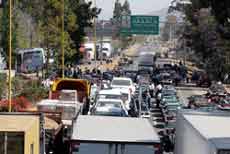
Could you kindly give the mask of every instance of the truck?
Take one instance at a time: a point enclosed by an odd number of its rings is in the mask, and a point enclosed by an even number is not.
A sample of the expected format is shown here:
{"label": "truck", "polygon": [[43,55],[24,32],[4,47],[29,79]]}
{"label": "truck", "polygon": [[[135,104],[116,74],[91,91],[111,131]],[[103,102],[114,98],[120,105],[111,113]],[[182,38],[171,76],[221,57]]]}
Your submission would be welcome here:
{"label": "truck", "polygon": [[176,127],[175,148],[174,153],[177,154],[230,154],[230,125],[228,125],[230,118],[230,114],[225,112],[201,112],[189,110],[180,110],[177,115]]}
{"label": "truck", "polygon": [[82,114],[87,114],[89,110],[90,104],[90,98],[89,100],[90,92],[90,84],[88,80],[80,79],[73,79],[66,78],[62,79],[59,79],[55,80],[49,93],[49,99],[60,100],[61,102],[72,103],[74,102],[78,104],[82,104]]}
{"label": "truck", "polygon": [[[63,151],[60,153],[66,153],[65,150],[69,151],[68,148],[68,143],[71,135],[73,124],[72,122],[81,114],[87,114],[89,110],[89,105],[90,85],[87,80],[77,79],[62,78],[54,81],[52,85],[51,89],[49,93],[49,98],[42,100],[36,104],[37,106],[37,112],[45,114],[46,118],[51,119],[47,121],[52,121],[56,124],[55,128],[51,127],[51,130],[49,126],[46,130],[49,142],[46,151],[49,152]],[[67,148],[62,150],[63,145],[67,146]],[[60,146],[54,146],[54,142],[57,145],[62,145]]]}
{"label": "truck", "polygon": [[113,53],[113,49],[111,43],[105,43],[103,42],[102,44],[101,53],[103,57],[103,59],[108,58],[110,58],[111,57]]}
{"label": "truck", "polygon": [[86,43],[84,44],[85,52],[85,59],[88,60],[93,60],[95,57],[95,44],[93,43]]}

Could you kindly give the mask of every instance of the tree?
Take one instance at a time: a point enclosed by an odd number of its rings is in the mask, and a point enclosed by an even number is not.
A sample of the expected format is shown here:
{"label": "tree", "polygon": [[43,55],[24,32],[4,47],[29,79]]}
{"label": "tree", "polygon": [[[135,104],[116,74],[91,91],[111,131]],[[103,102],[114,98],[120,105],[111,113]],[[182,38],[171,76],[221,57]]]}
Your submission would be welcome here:
{"label": "tree", "polygon": [[212,79],[217,80],[221,80],[228,71],[230,67],[229,58],[230,43],[228,38],[230,38],[228,24],[228,10],[225,10],[230,7],[228,6],[229,2],[227,1],[218,2],[214,0],[191,0],[192,4],[188,6],[186,6],[185,11],[187,22],[186,28],[184,29],[183,36],[184,39],[190,42],[189,46],[195,51],[196,57],[198,61],[203,63],[203,68],[208,72]]}
{"label": "tree", "polygon": [[[62,19],[61,21],[62,11],[62,0],[15,0],[13,12],[14,12],[14,20],[13,34],[14,38],[13,43],[13,48],[43,47],[47,50],[47,56],[49,59],[49,51],[54,51],[56,56],[55,62],[57,62],[56,66],[58,66],[60,59],[61,31],[61,27]],[[77,58],[80,58],[78,50],[80,46],[84,39],[85,34],[84,29],[92,26],[92,19],[100,13],[100,9],[91,7],[92,3],[90,2],[88,3],[83,0],[65,0],[65,4],[64,15],[65,13],[64,22],[65,27],[64,31],[64,35],[65,63],[75,63]],[[0,26],[2,36],[1,43],[3,47],[3,55],[7,60],[7,46],[8,28],[7,7],[3,9],[3,15],[1,15],[2,25],[4,26]],[[47,64],[47,70],[48,68],[48,62]]]}
{"label": "tree", "polygon": [[[92,2],[81,2],[74,0],[69,0],[69,9],[70,7],[73,14],[71,15],[76,15],[76,19],[75,17],[72,21],[72,24],[73,26],[69,26],[69,28],[67,30],[73,42],[72,47],[76,48],[77,49],[73,56],[70,56],[69,59],[71,61],[74,63],[75,63],[80,59],[81,55],[79,51],[79,49],[84,40],[85,32],[85,28],[94,26],[93,25],[92,21],[95,17],[96,19],[101,11],[102,10],[94,7],[92,7]],[[75,25],[77,26],[74,27],[74,24]]]}
{"label": "tree", "polygon": [[122,7],[122,12],[126,14],[127,15],[131,15],[130,5],[128,1],[129,0],[125,0],[125,1]]}
{"label": "tree", "polygon": [[[9,48],[9,16],[8,3],[6,3],[6,4],[3,8],[2,12],[1,21],[2,25],[0,26],[1,30],[1,38],[0,45],[2,48],[1,52],[2,51],[1,55],[2,55],[7,64],[7,68],[9,65],[9,58],[8,54]],[[17,34],[15,30],[18,26],[16,22],[15,21],[15,16],[13,16],[12,19],[13,23],[12,21],[12,66],[14,66],[15,58],[15,50],[17,47]]]}
{"label": "tree", "polygon": [[116,26],[118,26],[120,23],[122,15],[121,12],[122,14],[122,6],[119,0],[116,0],[113,12],[113,21]]}

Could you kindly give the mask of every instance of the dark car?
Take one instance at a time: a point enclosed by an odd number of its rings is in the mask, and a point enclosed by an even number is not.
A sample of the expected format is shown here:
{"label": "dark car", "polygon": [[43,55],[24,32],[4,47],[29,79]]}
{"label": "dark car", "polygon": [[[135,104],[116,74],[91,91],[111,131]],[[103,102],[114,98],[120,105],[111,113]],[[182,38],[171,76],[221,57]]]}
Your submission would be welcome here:
{"label": "dark car", "polygon": [[194,109],[204,107],[209,106],[210,102],[209,101],[206,97],[207,96],[201,95],[195,95],[188,97],[189,102],[188,103],[188,108],[192,108]]}
{"label": "dark car", "polygon": [[106,72],[103,72],[102,76],[103,80],[107,80],[112,81],[114,75],[113,72],[108,72],[110,71]]}

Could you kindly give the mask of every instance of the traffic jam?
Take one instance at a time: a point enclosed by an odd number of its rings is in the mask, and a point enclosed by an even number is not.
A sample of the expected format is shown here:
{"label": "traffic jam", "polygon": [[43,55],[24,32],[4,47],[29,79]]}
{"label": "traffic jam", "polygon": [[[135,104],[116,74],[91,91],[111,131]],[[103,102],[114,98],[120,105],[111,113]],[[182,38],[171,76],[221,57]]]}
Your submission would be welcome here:
{"label": "traffic jam", "polygon": [[[228,112],[229,108],[229,97],[226,88],[221,82],[211,83],[203,72],[203,74],[193,71],[190,75],[188,69],[179,60],[176,64],[174,60],[161,56],[161,57],[146,50],[146,46],[137,50],[141,51],[137,56],[121,58],[116,68],[112,70],[107,70],[96,75],[92,70],[91,74],[88,70],[88,76],[91,76],[89,81],[91,85],[91,88],[89,98],[89,108],[83,113],[97,118],[91,119],[88,124],[85,124],[82,119],[87,120],[80,116],[76,123],[82,124],[82,129],[74,126],[75,130],[72,135],[77,134],[81,136],[80,132],[84,134],[87,132],[85,127],[95,127],[95,132],[88,136],[88,138],[83,135],[81,139],[77,139],[77,143],[73,141],[73,151],[75,150],[80,153],[107,153],[111,153],[114,149],[117,154],[121,147],[121,153],[154,153],[158,154],[163,153],[171,153],[175,151],[176,143],[176,128],[178,127],[177,116],[180,116],[179,111],[182,110],[206,112]],[[102,132],[97,130],[104,130],[103,127],[118,127],[112,119],[106,124],[99,123],[108,117],[119,117],[124,119],[128,118],[139,119],[144,119],[148,121],[154,129],[158,141],[152,144],[155,148],[151,148],[142,145],[130,146],[129,141],[125,141],[121,138],[129,133],[127,132],[122,132],[122,128],[108,132],[109,134],[114,133],[121,141],[111,141],[112,136],[108,136],[109,141],[101,140],[105,134],[105,139],[108,131]],[[181,97],[181,87],[186,88],[194,87],[203,90],[194,95],[190,94],[187,98],[185,103]],[[132,127],[132,121],[128,122],[125,124],[121,124],[128,127]],[[101,144],[109,144],[108,149],[104,148],[107,146]],[[94,121],[98,125],[91,126]],[[99,115],[102,119],[97,119]],[[113,150],[113,144],[115,145]]]}
{"label": "traffic jam", "polygon": [[[41,83],[49,90],[48,98],[40,100],[33,109],[26,106],[21,106],[17,113],[6,114],[2,113],[4,117],[9,115],[9,119],[17,114],[18,118],[15,122],[11,121],[6,123],[16,123],[5,130],[19,125],[16,130],[21,131],[21,125],[26,125],[25,119],[32,115],[39,116],[41,121],[39,123],[41,142],[40,140],[41,150],[49,154],[69,153],[70,154],[103,154],[107,153],[112,154],[138,154],[142,153],[147,154],[183,154],[190,151],[190,140],[199,147],[200,151],[216,148],[214,151],[220,151],[220,154],[225,153],[228,146],[225,148],[216,146],[212,147],[212,135],[218,139],[217,143],[228,135],[228,130],[215,132],[215,130],[222,130],[223,124],[227,122],[230,108],[230,102],[229,87],[221,82],[215,82],[211,81],[206,73],[198,69],[194,69],[193,65],[187,63],[186,65],[177,59],[167,57],[172,53],[162,54],[155,53],[151,44],[146,44],[138,46],[133,54],[117,56],[118,61],[115,65],[113,61],[100,61],[100,67],[93,68],[94,64],[88,65],[83,64],[75,68],[68,66],[65,71],[65,78],[59,78],[58,73],[55,73]],[[202,145],[203,138],[206,138],[207,142],[211,148]],[[210,133],[208,137],[204,134]],[[201,153],[198,149],[197,153]]]}
{"label": "traffic jam", "polygon": [[[176,135],[178,125],[177,118],[183,116],[177,113],[183,110],[194,111],[198,112],[205,111],[226,112],[230,109],[229,96],[225,86],[221,82],[211,83],[205,75],[196,71],[191,72],[181,61],[177,61],[157,54],[145,47],[139,47],[137,55],[131,57],[125,56],[121,57],[117,66],[112,69],[101,70],[96,68],[91,70],[86,68],[78,74],[76,78],[70,77],[53,80],[49,95],[49,99],[41,100],[37,105],[38,111],[45,113],[46,116],[57,121],[57,117],[59,125],[53,133],[50,129],[52,135],[61,133],[62,142],[66,147],[67,153],[76,154],[76,153],[83,154],[93,153],[97,154],[106,153],[120,153],[124,154],[153,153],[157,154],[174,152],[178,135]],[[46,148],[46,153],[52,153],[59,149],[57,145],[58,140],[57,136],[49,136],[49,143]],[[200,89],[197,93],[187,95],[182,92],[194,87]]]}

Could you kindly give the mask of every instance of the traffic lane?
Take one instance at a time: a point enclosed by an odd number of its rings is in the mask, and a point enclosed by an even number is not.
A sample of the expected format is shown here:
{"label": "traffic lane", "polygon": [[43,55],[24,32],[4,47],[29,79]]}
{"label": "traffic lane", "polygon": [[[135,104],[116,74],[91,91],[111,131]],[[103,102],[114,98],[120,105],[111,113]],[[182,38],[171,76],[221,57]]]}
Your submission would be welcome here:
{"label": "traffic lane", "polygon": [[188,100],[187,98],[194,95],[202,95],[207,93],[207,88],[191,87],[177,87],[176,90],[177,88],[177,93],[180,100],[183,104],[185,106],[189,105],[188,104]]}
{"label": "traffic lane", "polygon": [[86,64],[80,65],[80,68],[84,71],[86,68],[90,70],[93,70],[94,68],[99,69],[102,71],[111,70],[118,66],[118,64],[120,57],[113,57],[112,61],[111,63],[107,63],[104,61],[98,61],[94,62],[96,61],[91,61],[91,62],[90,64]]}

